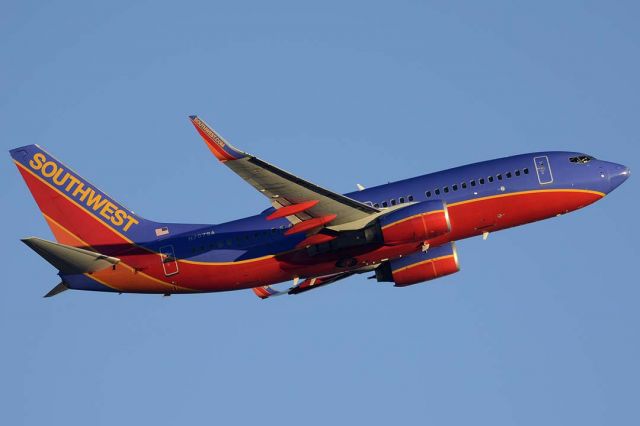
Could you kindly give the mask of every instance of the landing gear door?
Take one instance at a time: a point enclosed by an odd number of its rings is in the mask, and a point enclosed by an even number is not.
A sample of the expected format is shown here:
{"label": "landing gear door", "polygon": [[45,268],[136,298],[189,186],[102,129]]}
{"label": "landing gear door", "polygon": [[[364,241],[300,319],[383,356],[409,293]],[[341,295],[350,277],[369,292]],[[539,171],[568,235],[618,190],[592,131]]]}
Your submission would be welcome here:
{"label": "landing gear door", "polygon": [[167,245],[159,248],[160,253],[162,265],[164,272],[165,276],[171,276],[176,274],[179,272],[177,260],[176,260],[173,245]]}
{"label": "landing gear door", "polygon": [[538,180],[541,185],[553,183],[553,177],[548,157],[546,156],[539,156],[534,158],[534,162],[536,170]]}

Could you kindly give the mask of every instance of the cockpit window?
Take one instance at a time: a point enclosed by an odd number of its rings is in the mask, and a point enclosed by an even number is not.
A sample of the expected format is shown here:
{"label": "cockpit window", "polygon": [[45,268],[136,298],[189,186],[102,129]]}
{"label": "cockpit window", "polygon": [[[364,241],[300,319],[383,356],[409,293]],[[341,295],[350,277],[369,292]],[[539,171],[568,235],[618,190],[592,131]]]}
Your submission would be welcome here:
{"label": "cockpit window", "polygon": [[577,157],[573,157],[569,158],[569,161],[573,163],[580,164],[585,164],[589,162],[593,159],[593,157],[587,156],[575,156]]}

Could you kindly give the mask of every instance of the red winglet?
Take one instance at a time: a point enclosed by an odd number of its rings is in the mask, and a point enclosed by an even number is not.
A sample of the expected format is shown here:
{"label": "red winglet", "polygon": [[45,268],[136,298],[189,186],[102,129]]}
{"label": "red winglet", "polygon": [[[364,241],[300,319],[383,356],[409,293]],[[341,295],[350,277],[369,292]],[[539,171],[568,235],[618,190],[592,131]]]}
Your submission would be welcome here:
{"label": "red winglet", "polygon": [[332,214],[326,216],[315,218],[305,221],[296,224],[286,231],[283,235],[290,235],[302,232],[318,227],[322,226],[334,220],[337,216],[336,214]]}
{"label": "red winglet", "polygon": [[288,206],[282,207],[278,209],[265,218],[268,220],[272,220],[282,218],[287,216],[294,215],[303,211],[309,209],[318,204],[319,200],[313,200],[297,204],[293,204]]}
{"label": "red winglet", "polygon": [[265,299],[269,297],[270,295],[267,290],[262,287],[257,287],[252,289],[255,294],[260,298],[264,300]]}
{"label": "red winglet", "polygon": [[189,116],[192,123],[198,132],[205,141],[207,146],[214,155],[222,162],[234,160],[244,157],[246,154],[236,149],[227,142],[204,122],[198,116]]}

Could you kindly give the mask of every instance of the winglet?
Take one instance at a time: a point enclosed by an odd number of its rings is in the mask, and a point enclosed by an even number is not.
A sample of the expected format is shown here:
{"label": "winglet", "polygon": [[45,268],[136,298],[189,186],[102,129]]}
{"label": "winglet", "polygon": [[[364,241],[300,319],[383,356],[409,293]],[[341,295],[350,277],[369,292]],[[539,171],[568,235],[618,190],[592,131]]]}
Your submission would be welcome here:
{"label": "winglet", "polygon": [[64,282],[61,282],[52,289],[44,296],[42,297],[47,298],[52,297],[65,291],[69,289]]}
{"label": "winglet", "polygon": [[279,296],[288,293],[285,291],[279,291],[268,285],[266,286],[256,287],[252,289],[255,294],[261,299],[266,299],[270,297],[277,296]]}
{"label": "winglet", "polygon": [[193,125],[204,140],[211,151],[221,162],[231,161],[246,157],[247,154],[237,149],[231,145],[223,138],[205,123],[205,122],[195,115],[188,116],[189,117]]}

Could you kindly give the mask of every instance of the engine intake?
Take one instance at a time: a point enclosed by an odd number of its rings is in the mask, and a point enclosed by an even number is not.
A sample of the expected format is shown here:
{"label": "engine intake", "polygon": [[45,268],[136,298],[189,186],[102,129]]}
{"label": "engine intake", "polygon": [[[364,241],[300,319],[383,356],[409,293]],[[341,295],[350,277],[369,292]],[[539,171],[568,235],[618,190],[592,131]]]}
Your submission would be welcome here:
{"label": "engine intake", "polygon": [[415,241],[425,241],[430,239],[450,232],[451,228],[447,207],[445,202],[440,200],[432,200],[414,204],[391,212],[386,215],[382,216],[379,220],[381,231],[385,244],[397,244]]}
{"label": "engine intake", "polygon": [[430,249],[426,252],[415,253],[401,258],[385,262],[376,269],[376,279],[380,282],[394,282],[396,287],[402,287],[411,285],[452,274],[460,270],[458,260],[456,249],[454,243],[450,243]]}

